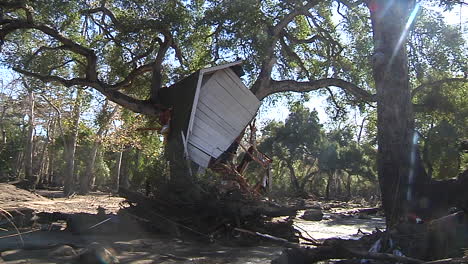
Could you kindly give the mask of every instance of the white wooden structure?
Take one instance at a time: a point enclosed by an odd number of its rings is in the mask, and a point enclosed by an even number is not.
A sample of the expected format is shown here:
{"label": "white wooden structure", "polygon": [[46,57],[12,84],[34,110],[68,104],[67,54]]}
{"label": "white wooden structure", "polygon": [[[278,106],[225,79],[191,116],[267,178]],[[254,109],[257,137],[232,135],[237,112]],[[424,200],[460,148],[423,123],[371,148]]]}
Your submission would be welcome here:
{"label": "white wooden structure", "polygon": [[218,158],[235,140],[255,116],[260,105],[260,101],[255,96],[243,83],[237,74],[230,68],[241,63],[240,61],[227,64],[213,67],[200,70],[189,123],[187,132],[185,138],[187,158],[193,161],[202,167],[206,168],[211,158]]}

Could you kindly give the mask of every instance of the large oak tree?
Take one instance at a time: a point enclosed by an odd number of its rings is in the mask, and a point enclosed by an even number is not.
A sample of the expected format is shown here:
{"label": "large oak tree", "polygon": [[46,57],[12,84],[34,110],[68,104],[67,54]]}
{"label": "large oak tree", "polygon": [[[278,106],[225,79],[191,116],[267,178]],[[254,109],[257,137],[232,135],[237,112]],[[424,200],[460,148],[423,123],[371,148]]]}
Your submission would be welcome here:
{"label": "large oak tree", "polygon": [[[411,29],[416,0],[377,0],[355,1],[298,0],[278,1],[243,0],[231,1],[185,1],[163,0],[147,2],[138,0],[80,1],[74,2],[50,1],[0,0],[0,38],[2,61],[16,71],[26,76],[67,86],[90,87],[100,92],[110,100],[135,112],[154,117],[162,111],[187,99],[180,93],[161,98],[162,87],[202,67],[233,60],[238,57],[245,59],[244,69],[250,81],[252,91],[260,100],[277,93],[290,91],[303,92],[322,89],[328,92],[333,102],[339,107],[343,102],[364,107],[377,103],[378,115],[378,167],[384,207],[389,225],[396,223],[408,207],[409,200],[414,200],[412,175],[424,177],[424,173],[416,173],[412,162],[414,126],[407,52],[407,37]],[[180,144],[178,131],[174,129],[169,137],[169,146],[176,147]],[[466,79],[449,76],[439,82],[466,82]],[[416,90],[432,85],[423,79]],[[186,183],[186,174],[181,173],[174,177]],[[329,87],[340,87],[342,92],[336,93]],[[336,25],[336,16],[342,17],[340,25]],[[425,182],[427,178],[421,177],[413,182]]]}

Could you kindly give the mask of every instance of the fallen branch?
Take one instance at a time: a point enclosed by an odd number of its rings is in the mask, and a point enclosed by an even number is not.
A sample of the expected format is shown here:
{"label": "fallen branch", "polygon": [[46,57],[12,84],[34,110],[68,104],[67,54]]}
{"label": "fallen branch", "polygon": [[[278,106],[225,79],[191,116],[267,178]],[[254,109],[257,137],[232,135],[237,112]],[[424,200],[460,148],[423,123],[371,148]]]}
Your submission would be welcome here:
{"label": "fallen branch", "polygon": [[423,260],[407,257],[394,255],[385,253],[374,253],[365,251],[366,245],[364,245],[357,240],[327,239],[322,245],[314,248],[291,248],[284,251],[279,257],[271,262],[274,264],[310,263],[311,263],[333,259],[369,259],[390,261],[393,263],[424,264]]}
{"label": "fallen branch", "polygon": [[468,257],[464,257],[462,258],[453,258],[437,260],[434,261],[424,262],[424,264],[449,264],[468,263]]}
{"label": "fallen branch", "polygon": [[347,249],[349,253],[350,253],[355,257],[366,259],[385,260],[389,260],[402,263],[411,263],[418,264],[425,263],[424,261],[417,259],[403,256],[399,256],[391,254],[385,253],[366,252],[354,251],[356,250]]}
{"label": "fallen branch", "polygon": [[257,236],[268,239],[273,241],[282,243],[284,245],[292,248],[296,248],[299,247],[299,244],[291,242],[283,238],[276,237],[268,234],[264,234],[259,232],[252,231],[241,228],[234,228],[234,230],[239,232],[246,233],[252,235]]}

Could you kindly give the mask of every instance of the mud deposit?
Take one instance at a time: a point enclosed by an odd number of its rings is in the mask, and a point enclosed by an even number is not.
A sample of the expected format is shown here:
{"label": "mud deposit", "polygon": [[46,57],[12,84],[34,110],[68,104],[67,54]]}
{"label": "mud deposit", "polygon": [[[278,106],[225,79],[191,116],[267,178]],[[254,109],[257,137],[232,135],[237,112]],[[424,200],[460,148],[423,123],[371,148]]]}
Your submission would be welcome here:
{"label": "mud deposit", "polygon": [[[155,263],[229,263],[233,264],[248,263],[268,263],[279,255],[284,248],[280,245],[269,243],[253,246],[243,246],[235,241],[227,244],[200,242],[189,240],[178,239],[141,232],[136,233],[125,230],[117,230],[109,234],[101,235],[79,235],[63,230],[49,230],[40,225],[16,230],[4,223],[0,232],[0,263],[28,263],[32,264],[47,263],[86,263],[77,261],[77,256],[88,246],[93,242],[97,242],[110,251],[120,263],[144,264]],[[114,197],[104,193],[95,193],[85,196],[76,195],[70,198],[63,198],[60,191],[38,191],[34,193],[28,192],[7,184],[0,184],[0,208],[4,209],[19,208],[29,208],[37,212],[50,212],[75,213],[80,212],[95,213],[98,207],[106,208],[106,213],[115,213],[121,206],[122,198]],[[344,215],[335,209],[324,211],[324,221],[306,221],[299,218],[301,211],[295,221],[295,225],[303,231],[304,236],[308,234],[316,239],[323,239],[332,237],[357,238],[361,236],[357,231],[370,232],[385,225],[382,218],[368,216],[364,217]],[[5,216],[2,215],[0,221],[5,221]]]}

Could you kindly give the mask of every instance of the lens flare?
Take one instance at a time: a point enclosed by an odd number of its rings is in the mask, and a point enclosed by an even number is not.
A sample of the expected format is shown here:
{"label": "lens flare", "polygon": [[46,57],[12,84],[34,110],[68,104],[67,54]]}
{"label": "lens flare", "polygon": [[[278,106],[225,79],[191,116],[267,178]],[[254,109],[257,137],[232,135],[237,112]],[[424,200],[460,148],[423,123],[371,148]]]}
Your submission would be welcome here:
{"label": "lens flare", "polygon": [[412,189],[414,182],[416,159],[417,144],[419,137],[419,136],[416,131],[413,136],[411,148],[410,159],[410,166],[408,180],[408,187],[406,197],[407,200],[410,201],[412,200]]}
{"label": "lens flare", "polygon": [[395,48],[391,57],[389,65],[391,65],[396,55],[402,46],[409,32],[411,27],[414,22],[419,11],[420,7],[419,3],[416,3],[410,15],[402,32]]}

